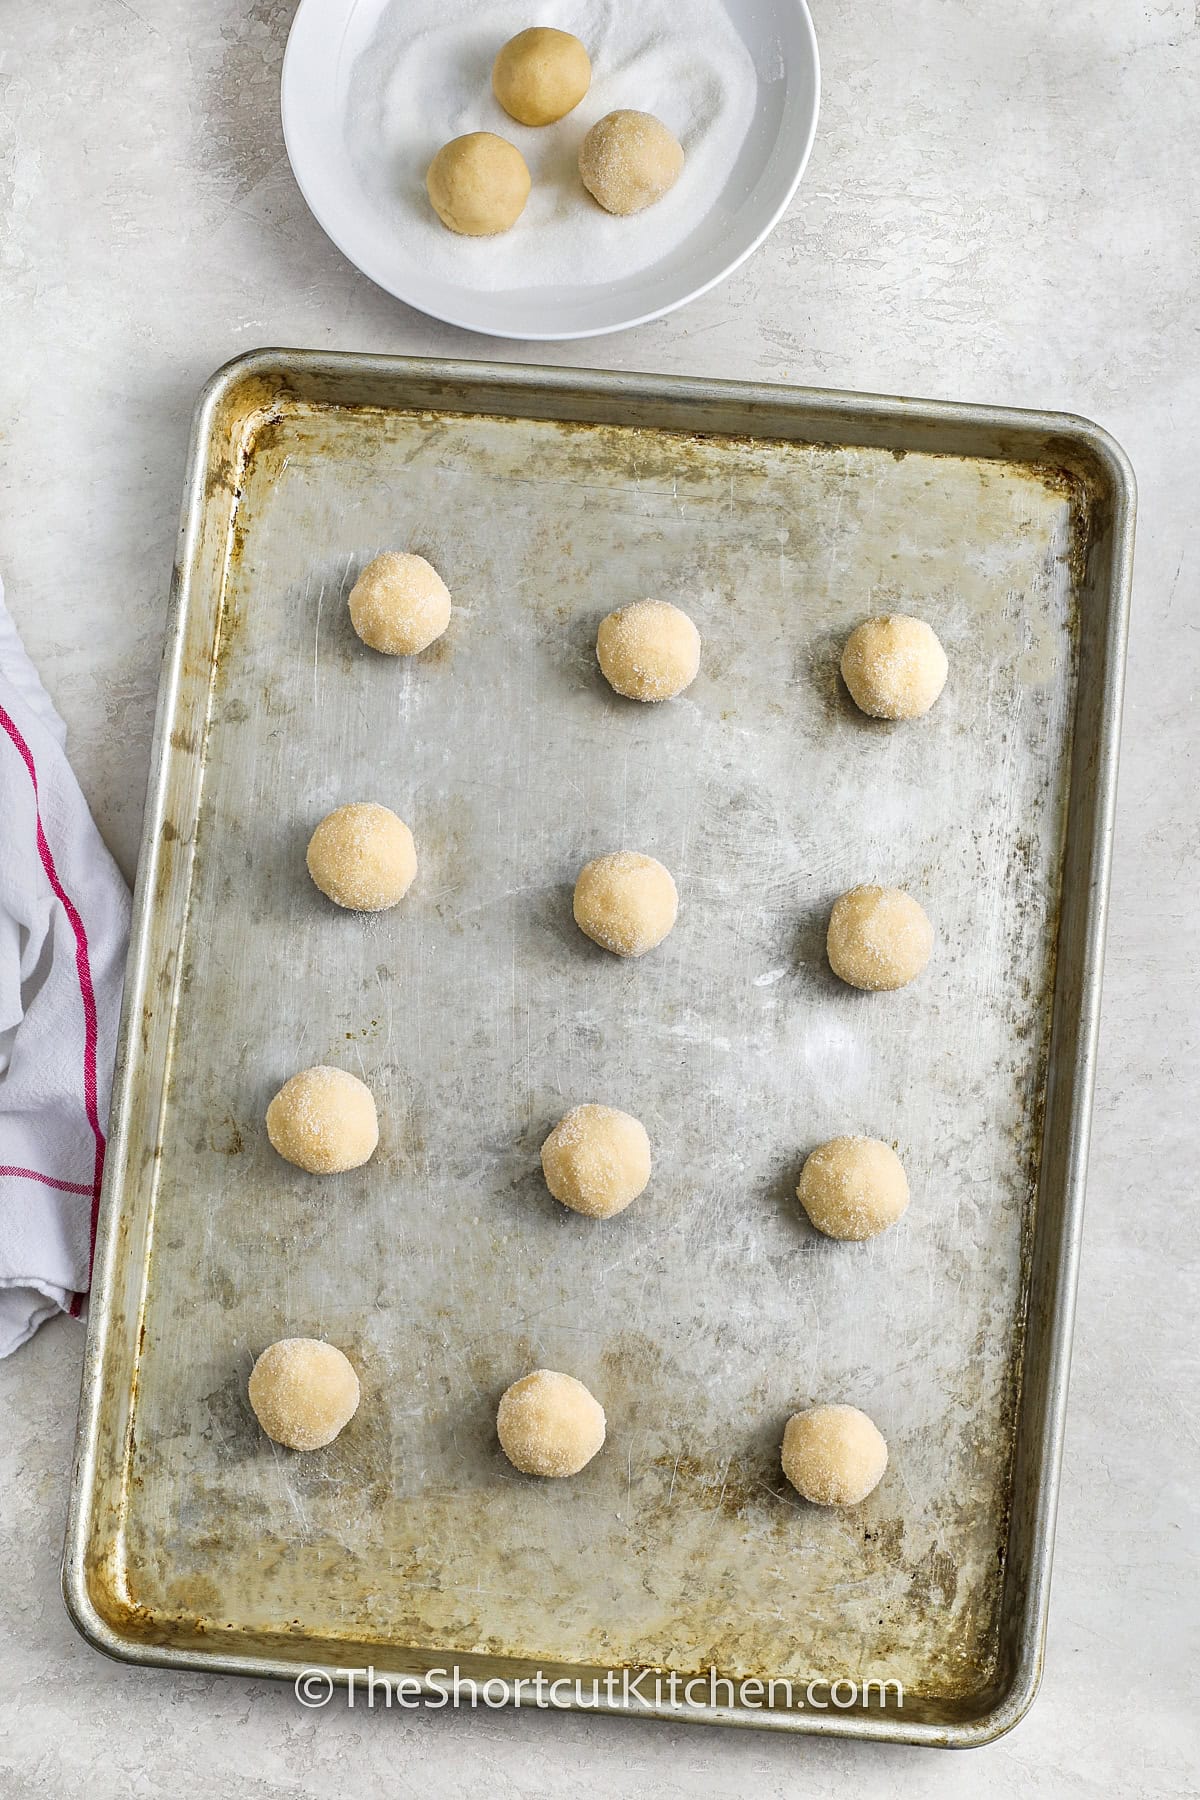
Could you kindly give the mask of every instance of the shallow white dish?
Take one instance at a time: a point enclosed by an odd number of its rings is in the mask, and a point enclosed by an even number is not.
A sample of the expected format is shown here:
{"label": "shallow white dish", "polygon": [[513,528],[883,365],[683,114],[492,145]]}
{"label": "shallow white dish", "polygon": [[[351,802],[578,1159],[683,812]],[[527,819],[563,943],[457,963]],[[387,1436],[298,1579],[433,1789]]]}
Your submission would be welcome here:
{"label": "shallow white dish", "polygon": [[814,137],[819,101],[819,64],[815,33],[805,0],[724,0],[731,22],[753,61],[757,90],[753,120],[731,171],[702,220],[685,239],[654,262],[623,278],[568,286],[477,287],[446,279],[430,268],[415,233],[409,242],[379,205],[350,149],[349,115],[352,75],[363,50],[370,44],[390,0],[302,0],[293,23],[283,67],[281,103],[285,143],[296,180],[316,220],[339,249],[369,278],[407,304],[449,323],[487,335],[532,340],[566,340],[613,332],[657,318],[699,296],[730,274],[760,245],[783,214],[802,176]]}

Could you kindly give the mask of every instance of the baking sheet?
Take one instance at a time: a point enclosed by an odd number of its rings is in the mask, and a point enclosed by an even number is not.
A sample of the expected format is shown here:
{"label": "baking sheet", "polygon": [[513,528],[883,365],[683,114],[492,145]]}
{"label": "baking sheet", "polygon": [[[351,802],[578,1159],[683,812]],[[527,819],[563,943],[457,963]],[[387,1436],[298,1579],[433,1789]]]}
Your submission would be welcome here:
{"label": "baking sheet", "polygon": [[[1127,466],[1102,433],[1066,420],[698,383],[283,353],[248,358],[218,379],[201,408],[148,826],[66,1576],[74,1616],[103,1647],[142,1659],[287,1672],[316,1662],[392,1669],[708,1669],[736,1676],[901,1681],[903,1711],[697,1708],[694,1715],[928,1741],[974,1741],[1011,1723],[1037,1686],[1079,1210],[1131,511]],[[559,1209],[541,1184],[537,1148],[562,1110],[593,1098],[635,1111],[656,1147],[652,1186],[629,1212],[602,1226]],[[288,1333],[330,1337],[360,1369],[364,1403],[334,1447],[299,1459],[262,1438],[244,1395],[254,1355]],[[421,873],[396,912],[364,920],[332,910],[303,873],[307,835],[332,806],[363,797],[391,804],[415,830]],[[319,1060],[362,1074],[380,1103],[381,1147],[366,1169],[329,1181],[276,1159],[260,1121],[283,1078]],[[933,917],[939,946],[923,980],[897,995],[853,994],[824,965],[823,926],[838,891],[872,879],[911,887]],[[860,617],[908,608],[933,622],[951,658],[948,690],[927,721],[901,729],[863,719],[838,685],[837,652]],[[903,1223],[865,1247],[819,1239],[792,1197],[806,1150],[840,1130],[896,1142],[914,1193]],[[498,1393],[539,1364],[575,1373],[607,1408],[606,1450],[571,1484],[532,1483],[508,1467],[493,1437]],[[844,1513],[804,1506],[779,1474],[778,1443],[788,1413],[819,1399],[861,1404],[889,1439],[889,1473],[864,1505]],[[612,696],[594,667],[594,628],[606,610],[650,594],[685,604],[705,638],[701,677],[671,706],[645,709]],[[626,966],[573,928],[570,884],[585,859],[618,846],[658,855],[680,884],[680,923],[654,956]],[[457,604],[447,637],[412,662],[373,657],[351,633],[345,596],[366,559],[396,545],[420,550],[443,572]],[[1042,1133],[1053,1010],[1052,1132]]]}

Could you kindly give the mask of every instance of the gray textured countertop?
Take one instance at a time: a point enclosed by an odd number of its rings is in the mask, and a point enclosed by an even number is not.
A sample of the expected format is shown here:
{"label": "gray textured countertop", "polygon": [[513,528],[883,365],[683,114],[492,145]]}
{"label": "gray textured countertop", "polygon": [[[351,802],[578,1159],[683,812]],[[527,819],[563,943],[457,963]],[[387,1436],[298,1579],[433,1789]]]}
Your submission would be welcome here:
{"label": "gray textured countertop", "polygon": [[0,1794],[102,1797],[194,1790],[258,1796],[435,1794],[876,1795],[928,1794],[1194,1795],[1200,1751],[1194,1696],[1198,1604],[1195,1121],[1200,1116],[1195,709],[1200,649],[1194,602],[1200,557],[1190,425],[1200,409],[1200,160],[1195,129],[1200,23],[1189,4],[1065,5],[817,0],[826,95],[816,150],[795,206],[769,242],[731,281],[679,315],[625,335],[575,346],[498,345],[434,324],[392,302],[346,264],[312,222],[291,180],[278,129],[276,87],[293,0],[8,1],[0,53],[0,564],[11,609],[70,729],[72,754],[100,826],[127,874],[133,875],[189,411],[201,381],[232,354],[262,344],[441,353],[754,378],[1078,410],[1110,427],[1131,455],[1140,481],[1140,526],[1100,1074],[1045,1684],[1034,1711],[1012,1736],[963,1760],[945,1755],[573,1716],[304,1711],[282,1686],[129,1669],[104,1661],[74,1636],[56,1582],[83,1333],[61,1321],[0,1367],[0,1561],[9,1627],[0,1648]]}

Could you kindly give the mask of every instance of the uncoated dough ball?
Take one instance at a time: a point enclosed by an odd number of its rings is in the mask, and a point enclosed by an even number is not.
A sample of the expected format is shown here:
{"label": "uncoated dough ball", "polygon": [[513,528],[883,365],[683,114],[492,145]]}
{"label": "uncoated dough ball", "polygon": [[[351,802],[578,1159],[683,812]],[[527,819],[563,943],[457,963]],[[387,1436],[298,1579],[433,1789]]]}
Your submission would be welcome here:
{"label": "uncoated dough ball", "polygon": [[271,1101],[266,1112],[266,1130],[272,1146],[284,1159],[313,1174],[329,1174],[357,1168],[369,1160],[378,1143],[378,1122],[374,1098],[364,1083],[346,1071],[320,1064],[300,1072],[289,1079]]}
{"label": "uncoated dough ball", "polygon": [[524,209],[532,185],[528,169],[517,147],[492,132],[476,132],[460,136],[442,147],[431,162],[425,179],[429,198],[442,223],[458,234],[474,236],[494,235],[509,230]]}
{"label": "uncoated dough ball", "polygon": [[832,971],[849,985],[864,990],[879,991],[899,989],[916,978],[928,963],[933,947],[933,928],[920,904],[901,889],[861,884],[841,896],[832,909],[827,936],[827,954]]}
{"label": "uncoated dough ball", "polygon": [[886,1469],[888,1454],[886,1442],[868,1415],[849,1405],[819,1405],[790,1417],[784,1430],[781,1458],[783,1473],[805,1500],[824,1506],[848,1506],[860,1503],[877,1486]]}
{"label": "uncoated dough ball", "polygon": [[622,1211],[643,1192],[651,1175],[651,1146],[642,1123],[627,1113],[609,1106],[591,1103],[574,1107],[557,1124],[542,1146],[541,1159],[547,1186],[555,1199],[577,1212],[596,1218],[608,1218]]}
{"label": "uncoated dough ball", "polygon": [[360,1387],[356,1372],[343,1351],[326,1342],[307,1338],[287,1338],[273,1343],[258,1357],[248,1383],[249,1401],[262,1428],[270,1439],[296,1451],[317,1449],[333,1441],[356,1412],[360,1398]]}
{"label": "uncoated dough ball", "polygon": [[622,957],[639,957],[658,945],[670,932],[677,917],[678,897],[674,881],[668,870],[654,858],[638,853],[622,851],[604,855],[586,864],[576,880],[573,907],[574,917],[581,930],[598,945]]}
{"label": "uncoated dough ball", "polygon": [[807,1157],[796,1192],[814,1228],[835,1239],[861,1241],[876,1236],[897,1221],[909,1205],[909,1189],[904,1169],[896,1153],[883,1141],[863,1136],[840,1136],[823,1143]]}
{"label": "uncoated dough ball", "polygon": [[412,834],[408,826],[392,811],[379,803],[361,802],[344,805],[325,817],[313,833],[306,854],[307,869],[318,888],[342,908],[368,912],[381,911],[396,905],[408,890],[416,874],[417,860]]}
{"label": "uncoated dough ball", "polygon": [[497,1412],[497,1431],[502,1448],[512,1464],[523,1473],[548,1477],[568,1477],[580,1472],[604,1444],[606,1425],[604,1410],[583,1384],[568,1374],[539,1369],[518,1380],[502,1395]]}
{"label": "uncoated dough ball", "polygon": [[916,718],[928,712],[942,692],[948,673],[948,662],[941,643],[931,627],[922,620],[899,614],[875,617],[857,626],[847,641],[841,659],[841,672],[853,699],[862,711],[876,718],[891,720]]}
{"label": "uncoated dough ball", "polygon": [[369,647],[388,655],[413,655],[424,650],[446,631],[451,615],[451,595],[439,574],[425,558],[414,553],[386,552],[375,557],[362,571],[349,595],[349,611],[355,632]]}
{"label": "uncoated dough ball", "polygon": [[492,87],[497,99],[506,112],[520,123],[532,127],[548,125],[564,117],[585,97],[591,81],[591,63],[582,41],[569,33],[544,26],[523,30],[507,42],[496,57],[492,73]]}
{"label": "uncoated dough ball", "polygon": [[618,694],[644,702],[657,702],[674,697],[686,689],[695,678],[700,665],[701,637],[694,623],[684,611],[665,601],[643,600],[610,613],[599,625],[596,648],[597,656],[604,677]]}
{"label": "uncoated dough ball", "polygon": [[622,109],[605,114],[587,133],[579,150],[579,169],[583,184],[605,211],[620,215],[635,214],[659,200],[676,184],[684,164],[684,150],[664,124],[649,113]]}

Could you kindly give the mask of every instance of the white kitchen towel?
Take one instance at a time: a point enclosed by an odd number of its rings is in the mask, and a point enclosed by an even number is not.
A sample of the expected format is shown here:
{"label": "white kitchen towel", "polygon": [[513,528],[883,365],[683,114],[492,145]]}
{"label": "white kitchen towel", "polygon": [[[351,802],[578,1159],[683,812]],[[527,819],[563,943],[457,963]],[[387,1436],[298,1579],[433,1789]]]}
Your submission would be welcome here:
{"label": "white kitchen towel", "polygon": [[66,732],[18,638],[0,587],[0,1357],[10,1354],[56,1311],[80,1312],[89,1283],[129,921],[129,896],[123,879],[99,836],[65,753]]}

